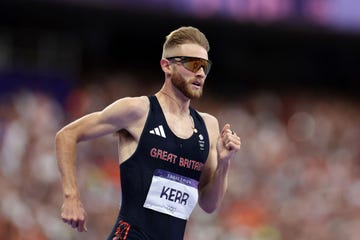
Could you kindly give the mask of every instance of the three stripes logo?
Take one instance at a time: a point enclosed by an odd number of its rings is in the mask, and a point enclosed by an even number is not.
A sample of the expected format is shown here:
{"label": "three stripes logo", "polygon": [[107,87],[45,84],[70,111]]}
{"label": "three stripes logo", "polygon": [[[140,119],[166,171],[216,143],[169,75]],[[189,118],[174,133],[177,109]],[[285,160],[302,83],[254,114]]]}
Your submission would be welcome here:
{"label": "three stripes logo", "polygon": [[165,132],[162,125],[158,125],[160,126],[153,128],[155,129],[150,130],[149,133],[152,134],[163,137],[164,138],[166,138]]}

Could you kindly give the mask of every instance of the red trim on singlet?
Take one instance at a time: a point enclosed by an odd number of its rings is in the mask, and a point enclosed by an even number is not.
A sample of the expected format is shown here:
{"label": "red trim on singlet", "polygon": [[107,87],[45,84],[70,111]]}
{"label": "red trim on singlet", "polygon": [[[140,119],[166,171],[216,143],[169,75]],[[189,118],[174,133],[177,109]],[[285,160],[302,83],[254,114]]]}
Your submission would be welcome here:
{"label": "red trim on singlet", "polygon": [[132,226],[128,223],[122,220],[119,221],[119,225],[116,230],[116,231],[112,240],[126,240],[127,238],[127,236],[131,227]]}

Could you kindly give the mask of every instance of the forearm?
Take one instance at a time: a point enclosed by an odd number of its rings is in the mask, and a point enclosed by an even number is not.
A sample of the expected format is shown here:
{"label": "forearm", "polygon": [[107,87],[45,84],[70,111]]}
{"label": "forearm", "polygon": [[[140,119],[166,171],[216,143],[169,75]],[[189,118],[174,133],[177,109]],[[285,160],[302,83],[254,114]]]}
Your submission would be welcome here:
{"label": "forearm", "polygon": [[58,132],[56,136],[56,152],[57,162],[61,178],[61,182],[64,195],[65,198],[79,197],[79,193],[77,185],[75,161],[76,161],[76,147],[77,141],[75,137],[65,130],[61,130],[63,131]]}
{"label": "forearm", "polygon": [[220,204],[226,192],[228,184],[228,176],[230,161],[220,161],[213,176],[211,181],[200,191],[199,204],[203,210],[209,213],[215,211]]}

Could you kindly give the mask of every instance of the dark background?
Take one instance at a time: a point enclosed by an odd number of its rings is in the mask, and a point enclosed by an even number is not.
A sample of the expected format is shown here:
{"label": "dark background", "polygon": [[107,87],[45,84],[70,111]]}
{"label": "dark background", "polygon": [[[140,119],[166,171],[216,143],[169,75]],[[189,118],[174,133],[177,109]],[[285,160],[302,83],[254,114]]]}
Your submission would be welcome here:
{"label": "dark background", "polygon": [[[302,88],[324,91],[339,92],[356,95],[356,91],[359,86],[360,36],[356,31],[343,31],[308,21],[303,18],[280,21],[270,21],[260,24],[250,20],[238,21],[228,18],[213,17],[201,18],[192,15],[180,14],[169,11],[149,9],[145,7],[98,6],[89,4],[76,4],[71,2],[37,1],[16,1],[0,3],[0,31],[10,37],[16,53],[12,59],[11,66],[2,72],[20,74],[27,71],[35,75],[53,71],[49,78],[64,78],[71,79],[69,84],[80,84],[91,79],[83,77],[98,72],[112,72],[124,69],[137,72],[146,76],[151,76],[151,80],[163,80],[159,64],[163,42],[166,35],[175,28],[185,25],[192,25],[201,29],[207,36],[211,44],[210,57],[214,63],[207,85],[210,91],[218,93],[241,94],[258,89],[267,88],[287,91]],[[55,36],[57,50],[47,58],[39,59],[38,49],[42,48],[41,39],[46,35]],[[70,48],[61,50],[62,43],[67,43]]]}

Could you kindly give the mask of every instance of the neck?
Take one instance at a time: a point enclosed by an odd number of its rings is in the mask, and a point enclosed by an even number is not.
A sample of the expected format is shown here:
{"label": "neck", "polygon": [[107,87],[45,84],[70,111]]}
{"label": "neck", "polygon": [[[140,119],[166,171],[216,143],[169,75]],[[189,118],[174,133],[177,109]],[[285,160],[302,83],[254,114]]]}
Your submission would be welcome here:
{"label": "neck", "polygon": [[184,103],[183,103],[179,100],[174,97],[168,93],[163,89],[162,88],[159,92],[159,93],[164,95],[165,96],[173,102],[175,103],[178,108],[181,112],[184,111],[188,111],[186,112],[190,111],[188,109],[188,104]]}
{"label": "neck", "polygon": [[181,111],[186,110],[186,114],[185,114],[190,121],[191,125],[191,129],[192,128],[194,133],[197,133],[197,129],[195,127],[194,121],[191,115],[190,116],[190,111],[188,106],[187,104],[183,104],[179,103],[177,99],[174,97],[173,97],[168,93],[164,90],[162,89],[158,92],[161,94],[162,94],[168,98],[175,103],[180,110]]}

